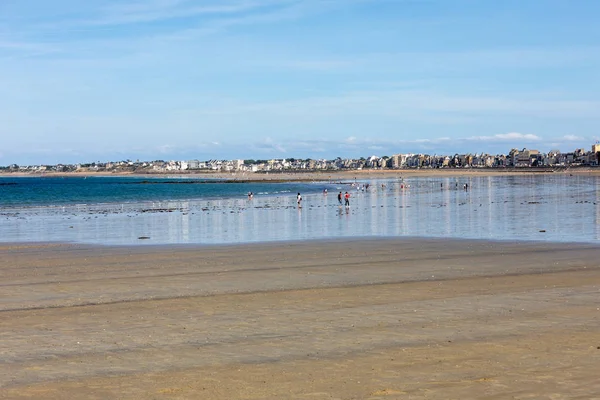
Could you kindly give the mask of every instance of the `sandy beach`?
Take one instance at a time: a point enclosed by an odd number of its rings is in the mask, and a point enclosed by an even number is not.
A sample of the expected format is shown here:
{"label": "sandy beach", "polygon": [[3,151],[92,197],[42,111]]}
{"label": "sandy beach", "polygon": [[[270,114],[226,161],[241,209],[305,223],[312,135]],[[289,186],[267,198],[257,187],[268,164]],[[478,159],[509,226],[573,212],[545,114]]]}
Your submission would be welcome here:
{"label": "sandy beach", "polygon": [[0,398],[5,399],[430,399],[535,399],[600,398],[597,370],[600,363],[600,265],[600,247],[586,244],[521,243],[424,239],[359,239],[339,241],[302,242],[206,247],[99,247],[65,244],[0,244],[0,314]]}
{"label": "sandy beach", "polygon": [[183,177],[201,179],[221,179],[239,181],[277,182],[308,181],[335,181],[377,179],[397,179],[403,177],[471,177],[502,176],[547,175],[555,174],[559,175],[600,176],[600,168],[579,167],[567,169],[561,168],[552,169],[546,168],[463,168],[431,169],[427,168],[419,169],[375,169],[353,170],[337,170],[280,172],[276,171],[267,173],[206,171],[198,170],[146,173],[107,171],[102,172],[86,171],[29,173],[19,172],[0,172],[0,177],[41,177],[62,176],[66,177],[103,176],[158,177]]}

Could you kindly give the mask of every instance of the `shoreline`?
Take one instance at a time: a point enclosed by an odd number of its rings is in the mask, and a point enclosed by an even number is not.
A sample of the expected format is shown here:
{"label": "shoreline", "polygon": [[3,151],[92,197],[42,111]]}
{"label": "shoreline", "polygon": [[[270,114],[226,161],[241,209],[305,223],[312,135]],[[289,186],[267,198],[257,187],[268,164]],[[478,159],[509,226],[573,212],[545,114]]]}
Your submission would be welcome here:
{"label": "shoreline", "polygon": [[536,397],[597,397],[600,393],[594,367],[600,356],[597,339],[600,317],[595,300],[600,286],[599,245],[404,238],[363,240],[364,239],[199,247],[163,246],[146,248],[122,246],[104,247],[66,244],[1,247],[0,271],[3,287],[0,351],[6,363],[0,365],[0,398],[14,399],[111,398],[220,399],[313,398],[418,399]]}
{"label": "shoreline", "polygon": [[0,178],[16,177],[114,177],[159,178],[163,177],[213,179],[220,179],[229,181],[260,182],[321,181],[326,182],[335,179],[386,179],[404,177],[429,177],[508,176],[549,175],[600,176],[600,168],[574,167],[555,169],[550,168],[496,169],[394,169],[372,170],[326,171],[263,172],[259,173],[247,172],[217,172],[191,171],[139,173],[133,172],[95,172],[91,171],[26,173],[22,172],[0,172]]}
{"label": "shoreline", "polygon": [[557,241],[537,239],[497,239],[461,237],[427,236],[385,236],[335,236],[311,239],[290,239],[218,243],[154,243],[141,241],[137,244],[88,243],[72,241],[34,241],[30,242],[24,241],[14,241],[0,242],[0,250],[4,250],[20,248],[34,248],[38,249],[53,248],[71,248],[78,247],[101,250],[126,249],[135,249],[147,251],[172,251],[176,250],[191,251],[207,251],[230,248],[236,250],[240,247],[247,247],[262,246],[268,248],[282,246],[317,245],[337,245],[343,243],[363,243],[375,242],[383,244],[389,244],[400,241],[425,243],[442,241],[448,243],[455,242],[459,244],[467,242],[474,244],[492,245],[496,244],[500,246],[520,244],[533,245],[581,246],[592,249],[597,247],[600,251],[600,241]]}

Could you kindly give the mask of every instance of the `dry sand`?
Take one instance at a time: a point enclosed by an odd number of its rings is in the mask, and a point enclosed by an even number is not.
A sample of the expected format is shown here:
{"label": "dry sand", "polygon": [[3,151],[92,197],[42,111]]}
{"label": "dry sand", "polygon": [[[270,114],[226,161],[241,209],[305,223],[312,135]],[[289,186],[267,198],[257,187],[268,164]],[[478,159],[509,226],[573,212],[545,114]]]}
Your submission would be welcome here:
{"label": "dry sand", "polygon": [[578,244],[522,243],[419,239],[356,240],[205,247],[100,247],[62,244],[0,245],[0,399],[514,399],[600,399],[600,246]]}

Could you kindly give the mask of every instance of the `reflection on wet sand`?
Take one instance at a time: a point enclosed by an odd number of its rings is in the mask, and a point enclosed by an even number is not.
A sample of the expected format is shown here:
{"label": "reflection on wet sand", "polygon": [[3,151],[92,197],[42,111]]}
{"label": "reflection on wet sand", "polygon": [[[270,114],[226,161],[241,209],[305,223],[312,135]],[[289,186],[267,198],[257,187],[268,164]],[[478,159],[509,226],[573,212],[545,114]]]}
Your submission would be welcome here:
{"label": "reflection on wet sand", "polygon": [[298,209],[295,195],[274,196],[256,195],[250,200],[246,197],[222,199],[86,205],[2,210],[1,214],[0,239],[8,242],[31,241],[66,241],[109,244],[139,244],[142,236],[145,244],[196,243],[208,244],[364,236],[411,236],[596,242],[600,237],[599,177],[537,176],[506,176],[508,177],[419,178],[364,182],[359,184],[335,187],[332,191],[350,191],[351,207],[340,206],[337,200],[321,193],[303,194],[303,209]]}

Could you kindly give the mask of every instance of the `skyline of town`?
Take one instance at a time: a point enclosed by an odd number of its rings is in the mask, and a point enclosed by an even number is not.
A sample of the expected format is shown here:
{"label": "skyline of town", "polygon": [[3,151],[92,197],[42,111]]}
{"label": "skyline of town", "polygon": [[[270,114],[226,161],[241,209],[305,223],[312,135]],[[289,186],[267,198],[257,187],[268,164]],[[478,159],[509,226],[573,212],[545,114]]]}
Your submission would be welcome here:
{"label": "skyline of town", "polygon": [[593,136],[586,139],[576,135],[566,136],[561,140],[546,140],[539,136],[512,132],[512,133],[483,136],[455,140],[448,137],[442,137],[435,139],[415,138],[410,141],[373,140],[366,137],[349,137],[339,143],[325,138],[318,140],[290,139],[288,143],[268,140],[262,142],[226,144],[227,138],[221,138],[222,142],[216,142],[209,146],[191,142],[178,148],[167,146],[150,151],[140,151],[140,147],[130,147],[120,146],[118,151],[105,151],[99,148],[82,153],[74,150],[68,145],[63,146],[64,152],[39,151],[34,145],[15,149],[6,141],[0,149],[0,167],[13,164],[24,165],[35,165],[76,164],[103,161],[134,159],[144,160],[229,159],[269,159],[276,158],[331,159],[338,157],[357,158],[378,154],[412,153],[417,154],[481,154],[504,154],[511,148],[533,148],[543,152],[567,149],[567,152],[577,148],[587,148],[590,143],[599,143],[600,137]]}
{"label": "skyline of town", "polygon": [[373,155],[368,157],[327,159],[297,158],[292,157],[263,159],[212,159],[201,161],[197,159],[167,161],[159,159],[151,161],[127,160],[67,164],[34,164],[24,165],[12,164],[0,167],[1,172],[37,172],[54,171],[58,172],[91,171],[113,171],[124,170],[142,172],[197,171],[205,170],[258,172],[292,170],[330,170],[376,168],[465,168],[547,167],[568,166],[600,166],[600,144],[596,142],[589,151],[581,148],[565,153],[555,149],[545,153],[535,149],[520,149],[513,148],[506,154],[471,153],[437,154],[415,153],[402,153],[380,156]]}

